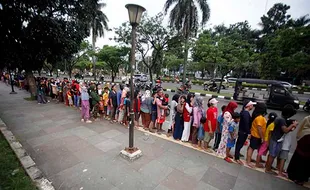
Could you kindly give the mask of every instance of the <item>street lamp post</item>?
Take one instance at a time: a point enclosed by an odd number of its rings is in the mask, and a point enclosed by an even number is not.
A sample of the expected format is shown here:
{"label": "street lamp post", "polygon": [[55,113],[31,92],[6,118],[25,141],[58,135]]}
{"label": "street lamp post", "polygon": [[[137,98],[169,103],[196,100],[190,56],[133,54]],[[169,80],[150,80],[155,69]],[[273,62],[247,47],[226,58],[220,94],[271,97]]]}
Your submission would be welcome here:
{"label": "street lamp post", "polygon": [[144,7],[138,5],[132,4],[128,4],[125,6],[128,10],[129,18],[130,23],[132,27],[131,37],[131,58],[130,63],[131,67],[130,78],[131,83],[130,84],[130,94],[131,92],[130,99],[130,111],[129,142],[129,147],[126,147],[125,150],[122,150],[121,153],[122,156],[131,160],[134,160],[138,158],[142,155],[142,151],[135,147],[134,146],[134,112],[133,108],[134,96],[133,71],[134,73],[135,63],[135,59],[136,39],[136,33],[137,27],[139,24],[141,20],[142,13],[146,10]]}

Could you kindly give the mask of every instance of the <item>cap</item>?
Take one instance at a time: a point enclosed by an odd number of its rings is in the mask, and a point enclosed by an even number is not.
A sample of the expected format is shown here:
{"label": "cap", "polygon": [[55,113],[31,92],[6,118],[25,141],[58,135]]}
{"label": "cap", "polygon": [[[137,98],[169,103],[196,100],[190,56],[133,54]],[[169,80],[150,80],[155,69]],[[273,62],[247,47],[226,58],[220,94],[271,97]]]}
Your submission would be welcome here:
{"label": "cap", "polygon": [[251,105],[256,105],[258,103],[250,101],[244,106],[247,107]]}
{"label": "cap", "polygon": [[219,102],[214,98],[212,98],[209,102],[209,103],[214,105],[215,104]]}

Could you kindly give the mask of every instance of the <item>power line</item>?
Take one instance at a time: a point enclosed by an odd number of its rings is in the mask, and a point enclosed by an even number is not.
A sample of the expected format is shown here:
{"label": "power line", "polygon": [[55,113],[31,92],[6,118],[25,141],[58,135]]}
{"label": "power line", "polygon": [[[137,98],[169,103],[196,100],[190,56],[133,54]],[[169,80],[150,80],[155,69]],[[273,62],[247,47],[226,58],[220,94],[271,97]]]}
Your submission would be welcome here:
{"label": "power line", "polygon": [[268,0],[266,0],[265,9],[264,13],[266,13],[268,4]]}

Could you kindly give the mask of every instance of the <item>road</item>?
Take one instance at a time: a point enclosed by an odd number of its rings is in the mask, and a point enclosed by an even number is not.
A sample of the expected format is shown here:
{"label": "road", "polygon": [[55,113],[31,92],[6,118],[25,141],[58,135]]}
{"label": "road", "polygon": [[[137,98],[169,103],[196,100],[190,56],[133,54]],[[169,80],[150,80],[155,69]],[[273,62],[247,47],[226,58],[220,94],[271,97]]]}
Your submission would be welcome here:
{"label": "road", "polygon": [[[179,87],[181,85],[177,83],[171,83],[163,82],[162,85],[163,88],[175,89]],[[310,98],[310,95],[304,94],[295,94],[293,95],[297,96],[300,101],[305,102]],[[220,93],[231,94],[231,97],[232,96],[234,92],[234,88],[230,88],[226,89],[222,89]],[[203,86],[199,85],[192,85],[192,90],[203,90]],[[93,77],[89,76],[85,77],[84,76],[84,80],[89,80],[89,81],[93,80]],[[106,82],[110,82],[111,80],[112,79],[108,76],[105,76],[105,80]],[[117,78],[113,81],[117,83],[121,82],[121,79]],[[69,77],[66,75],[60,75],[60,78],[67,77]],[[51,76],[47,76],[44,74],[41,75],[49,78]],[[38,76],[38,74],[33,74],[36,76]],[[56,75],[52,76],[55,78],[56,78]],[[254,89],[253,91],[255,91]],[[259,92],[258,90],[257,92]]]}

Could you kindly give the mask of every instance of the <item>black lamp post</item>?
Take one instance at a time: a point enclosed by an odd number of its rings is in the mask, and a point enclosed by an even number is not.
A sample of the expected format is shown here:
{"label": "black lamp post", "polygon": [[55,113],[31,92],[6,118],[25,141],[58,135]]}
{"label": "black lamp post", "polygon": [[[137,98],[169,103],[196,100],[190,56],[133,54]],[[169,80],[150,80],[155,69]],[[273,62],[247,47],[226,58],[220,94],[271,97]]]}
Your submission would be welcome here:
{"label": "black lamp post", "polygon": [[134,147],[134,112],[133,108],[134,96],[134,92],[133,75],[135,64],[135,59],[136,39],[136,30],[141,20],[142,13],[146,10],[144,7],[138,5],[132,4],[128,4],[125,6],[128,10],[129,18],[130,23],[132,27],[131,38],[131,46],[132,44],[131,51],[131,58],[130,63],[131,67],[130,71],[130,82],[131,80],[130,87],[130,93],[131,91],[130,100],[130,114],[129,135],[129,147],[125,148],[125,150],[121,151],[121,155],[123,155],[131,160],[133,160],[140,157],[142,154],[140,150],[138,148]]}

